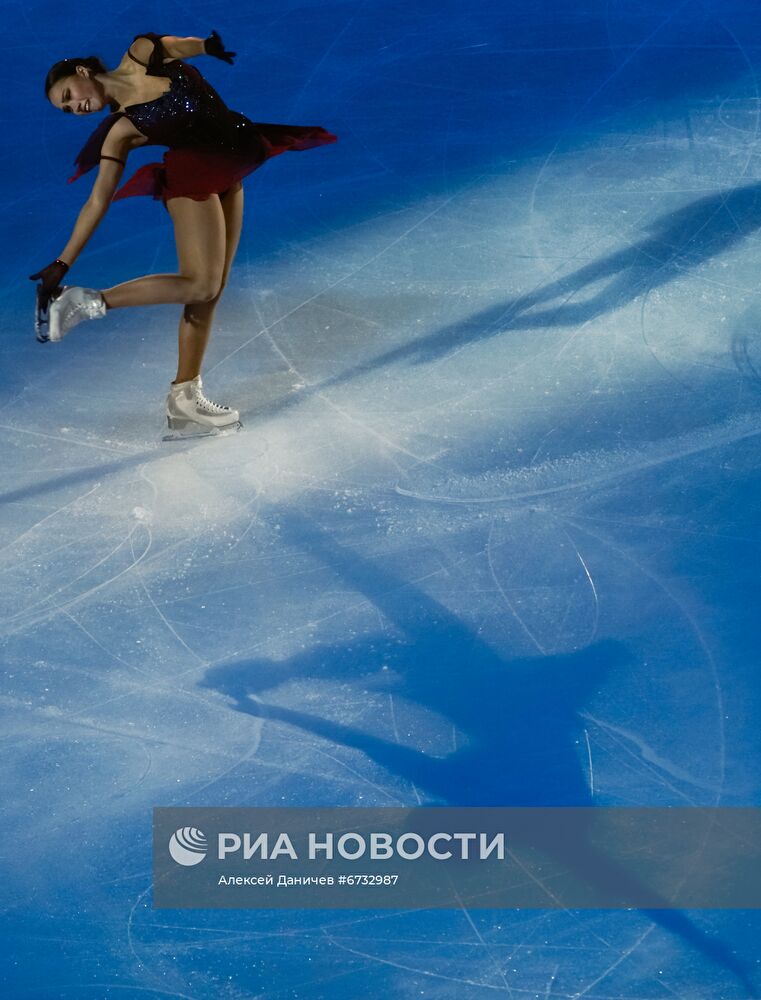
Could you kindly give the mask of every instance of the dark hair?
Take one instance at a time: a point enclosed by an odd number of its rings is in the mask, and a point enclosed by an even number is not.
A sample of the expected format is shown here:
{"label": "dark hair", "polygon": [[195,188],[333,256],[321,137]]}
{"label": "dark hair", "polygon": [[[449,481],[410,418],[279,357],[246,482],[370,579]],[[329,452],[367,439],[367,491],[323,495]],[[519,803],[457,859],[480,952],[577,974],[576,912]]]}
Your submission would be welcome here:
{"label": "dark hair", "polygon": [[94,73],[106,73],[107,69],[101,59],[95,56],[65,59],[57,62],[53,65],[46,76],[45,85],[45,94],[47,98],[50,90],[55,83],[64,78],[74,74],[78,65],[82,65],[89,69]]}

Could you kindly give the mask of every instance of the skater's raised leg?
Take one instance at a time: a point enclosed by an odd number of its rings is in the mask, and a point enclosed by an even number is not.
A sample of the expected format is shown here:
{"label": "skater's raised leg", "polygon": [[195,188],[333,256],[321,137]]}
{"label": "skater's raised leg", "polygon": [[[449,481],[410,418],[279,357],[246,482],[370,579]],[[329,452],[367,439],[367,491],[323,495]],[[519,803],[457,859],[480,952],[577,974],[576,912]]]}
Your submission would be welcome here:
{"label": "skater's raised leg", "polygon": [[225,248],[225,220],[219,196],[213,193],[207,200],[197,201],[191,198],[172,198],[166,204],[173,221],[180,273],[149,275],[130,280],[104,290],[102,294],[109,309],[140,305],[201,302],[208,301],[216,296],[221,286]]}
{"label": "skater's raised leg", "polygon": [[58,341],[82,320],[102,318],[108,309],[152,304],[209,302],[217,296],[222,282],[225,254],[225,219],[219,196],[213,193],[205,202],[187,198],[171,199],[167,205],[174,224],[180,267],[179,274],[148,275],[125,282],[102,291],[75,286],[67,287],[49,305],[49,336],[37,338]]}

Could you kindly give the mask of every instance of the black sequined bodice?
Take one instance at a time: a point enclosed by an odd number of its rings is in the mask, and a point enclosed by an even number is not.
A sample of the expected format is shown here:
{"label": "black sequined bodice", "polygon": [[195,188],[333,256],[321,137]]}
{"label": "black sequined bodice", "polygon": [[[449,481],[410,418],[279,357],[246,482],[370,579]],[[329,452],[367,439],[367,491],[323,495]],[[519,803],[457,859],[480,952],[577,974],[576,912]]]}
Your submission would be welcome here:
{"label": "black sequined bodice", "polygon": [[233,153],[248,153],[261,149],[261,143],[256,126],[245,116],[228,108],[220,96],[195,67],[176,59],[163,65],[160,75],[168,77],[172,82],[169,90],[154,100],[126,107],[122,112],[148,140],[148,144],[164,145],[176,149],[182,148]]}
{"label": "black sequined bodice", "polygon": [[[128,106],[107,116],[90,136],[75,160],[77,169],[70,182],[97,166],[102,159],[113,160],[118,157],[103,154],[103,146],[110,130],[119,119],[126,116],[151,145],[169,146],[162,163],[146,164],[114,194],[113,200],[138,194],[151,194],[156,198],[187,197],[204,200],[211,193],[224,191],[270,158],[288,150],[302,150],[336,141],[337,137],[320,126],[254,122],[242,114],[231,110],[195,66],[174,58],[164,63],[166,53],[158,33],[146,33],[135,38],[145,37],[153,42],[153,50],[146,64],[128,50],[129,57],[145,68],[145,75],[170,79],[169,88],[156,99]],[[215,157],[206,154],[224,154]]]}

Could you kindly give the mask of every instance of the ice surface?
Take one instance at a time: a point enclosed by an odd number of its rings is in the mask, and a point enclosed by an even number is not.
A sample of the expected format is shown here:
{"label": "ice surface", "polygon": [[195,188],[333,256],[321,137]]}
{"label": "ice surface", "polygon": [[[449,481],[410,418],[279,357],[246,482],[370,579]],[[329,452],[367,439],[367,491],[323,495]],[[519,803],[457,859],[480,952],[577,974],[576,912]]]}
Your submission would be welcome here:
{"label": "ice surface", "polygon": [[[761,995],[756,915],[712,911],[660,918],[637,912],[152,911],[150,895],[150,819],[153,805],[381,805],[450,804],[749,805],[758,802],[758,482],[761,387],[758,280],[761,263],[760,24],[752,2],[662,3],[269,3],[213,11],[201,3],[108,5],[87,2],[68,9],[43,2],[8,12],[7,78],[14,94],[0,168],[6,188],[2,427],[4,476],[0,555],[3,664],[6,996],[23,998],[422,998],[742,998]],[[257,120],[321,124],[340,135],[338,145],[280,157],[246,181],[246,224],[203,376],[209,396],[239,408],[245,429],[234,437],[162,445],[163,399],[173,372],[177,306],[118,311],[51,346],[33,342],[31,273],[61,251],[90,182],[64,183],[91,123],[65,120],[41,100],[43,74],[56,58],[87,50],[115,60],[139,30],[205,35],[214,27],[239,55],[233,68],[207,60],[202,69],[231,105]],[[175,266],[172,226],[160,205],[139,198],[113,207],[70,276],[94,288]]]}

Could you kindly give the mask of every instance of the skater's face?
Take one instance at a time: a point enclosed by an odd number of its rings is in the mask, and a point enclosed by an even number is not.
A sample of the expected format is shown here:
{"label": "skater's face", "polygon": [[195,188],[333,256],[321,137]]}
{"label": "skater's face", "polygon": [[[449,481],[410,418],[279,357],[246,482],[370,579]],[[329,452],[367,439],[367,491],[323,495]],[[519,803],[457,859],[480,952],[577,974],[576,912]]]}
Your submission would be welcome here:
{"label": "skater's face", "polygon": [[82,115],[90,114],[102,110],[105,105],[105,96],[102,85],[93,77],[91,71],[82,66],[78,66],[75,73],[56,82],[51,88],[48,95],[50,101],[57,108],[67,113]]}

